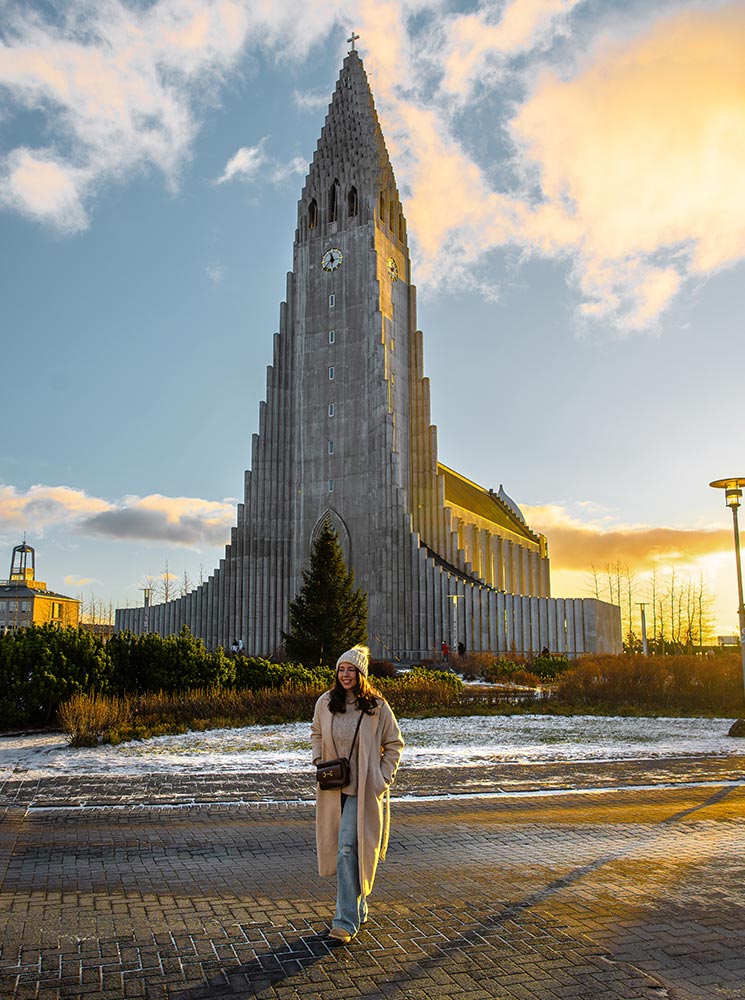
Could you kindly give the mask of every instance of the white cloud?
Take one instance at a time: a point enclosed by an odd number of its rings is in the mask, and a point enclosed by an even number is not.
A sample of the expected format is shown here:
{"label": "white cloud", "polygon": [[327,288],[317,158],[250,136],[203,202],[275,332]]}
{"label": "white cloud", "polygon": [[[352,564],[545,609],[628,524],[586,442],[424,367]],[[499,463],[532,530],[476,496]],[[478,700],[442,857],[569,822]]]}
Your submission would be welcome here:
{"label": "white cloud", "polygon": [[280,184],[292,177],[304,176],[308,168],[308,162],[303,158],[298,156],[285,163],[280,162],[266,153],[267,137],[263,137],[254,147],[241,147],[230,159],[221,176],[214,181],[215,184],[222,184],[228,181],[237,180],[251,182],[261,179],[268,180],[274,184]]}
{"label": "white cloud", "polygon": [[3,174],[0,178],[0,203],[42,222],[48,223],[62,231],[73,232],[86,228],[88,219],[79,197],[78,188],[85,186],[85,173],[57,163],[46,154],[36,156],[33,151],[21,146],[12,151],[7,158]]}
{"label": "white cloud", "polygon": [[231,501],[211,501],[186,497],[166,497],[159,494],[153,494],[142,498],[134,496],[124,498],[113,507],[84,519],[79,526],[79,532],[117,539],[135,539],[190,546],[226,544],[229,540],[231,527],[235,522],[235,503]]}
{"label": "white cloud", "polygon": [[91,583],[101,582],[95,578],[89,577],[82,577],[69,574],[64,577],[64,585],[71,587],[84,587]]}
{"label": "white cloud", "polygon": [[88,223],[84,207],[102,181],[124,178],[137,171],[155,166],[173,188],[200,125],[201,108],[216,98],[221,80],[235,69],[247,45],[256,44],[285,59],[300,57],[325,34],[342,13],[329,5],[289,0],[277,5],[247,0],[159,0],[142,6],[116,0],[94,5],[83,0],[70,0],[54,9],[54,19],[45,20],[39,9],[22,3],[3,10],[5,36],[0,45],[0,112],[7,120],[16,108],[42,112],[54,141],[35,150],[11,149],[0,169],[0,205],[29,215],[64,231],[79,230]]}
{"label": "white cloud", "polygon": [[[631,19],[594,23],[596,37],[588,43],[588,18],[582,23],[582,47],[565,45],[566,61],[553,63],[552,42],[572,31],[573,0],[517,0],[504,6],[483,2],[467,13],[453,14],[429,33],[423,60],[406,32],[405,5],[388,0],[386,26],[362,24],[361,33],[371,51],[368,65],[383,125],[402,187],[420,286],[494,287],[484,276],[489,251],[499,248],[568,261],[571,280],[579,293],[578,320],[628,332],[652,328],[686,284],[745,259],[745,197],[740,179],[745,155],[741,59],[745,44],[745,9],[740,3],[722,3],[706,9],[668,3],[663,12],[631,9]],[[466,109],[483,114],[487,97],[496,108],[511,108],[510,118],[494,119],[493,138],[502,130],[513,142],[512,178],[495,185],[490,160],[468,134]],[[363,5],[372,18],[378,5]]]}
{"label": "white cloud", "polygon": [[259,172],[263,169],[267,162],[267,158],[264,148],[266,141],[265,136],[256,146],[240,148],[229,160],[222,175],[215,180],[214,184],[221,184],[237,178],[241,180],[253,180]]}
{"label": "white cloud", "polygon": [[441,89],[450,97],[465,101],[471,96],[477,85],[498,80],[508,59],[539,47],[553,38],[579,0],[512,0],[504,5],[484,4],[477,10],[447,18],[436,30],[440,45],[439,59],[442,72]]}
{"label": "white cloud", "polygon": [[302,91],[294,90],[292,94],[293,101],[298,108],[304,111],[316,112],[327,108],[330,102],[330,96],[327,90],[325,89],[319,91]]}
{"label": "white cloud", "polygon": [[43,535],[46,530],[59,524],[70,523],[108,510],[111,506],[107,501],[87,495],[84,491],[64,486],[47,486],[38,484],[32,486],[25,492],[16,490],[13,486],[0,485],[0,528],[5,534],[27,531],[31,534]]}
{"label": "white cloud", "polygon": [[0,534],[6,537],[19,536],[25,531],[31,536],[42,536],[50,529],[64,527],[77,533],[119,539],[137,539],[189,546],[225,544],[229,540],[231,527],[235,522],[235,500],[213,501],[188,497],[168,497],[155,493],[144,497],[128,496],[114,502],[88,495],[84,491],[64,486],[35,485],[24,492],[9,486],[0,486]]}
{"label": "white cloud", "polygon": [[284,163],[275,162],[270,178],[273,184],[280,184],[291,179],[304,177],[309,169],[309,162],[303,157],[297,156]]}
{"label": "white cloud", "polygon": [[[86,227],[91,194],[103,182],[155,166],[173,187],[189,154],[207,104],[216,102],[222,80],[238,70],[247,49],[260,48],[278,61],[298,61],[332,30],[355,24],[402,190],[420,285],[456,283],[495,296],[495,281],[485,272],[491,250],[500,248],[567,261],[579,296],[578,319],[630,331],[652,327],[690,278],[699,279],[745,258],[745,197],[741,179],[745,148],[741,70],[745,38],[745,9],[739,1],[698,7],[683,0],[652,9],[633,3],[624,17],[605,21],[576,0],[478,0],[465,12],[449,12],[442,0],[352,0],[345,7],[294,0],[272,5],[254,0],[161,0],[136,6],[117,0],[100,5],[70,0],[52,23],[28,5],[13,7],[0,50],[0,84],[6,121],[15,108],[40,110],[52,137],[47,147],[11,149],[0,167],[0,204],[67,232]],[[281,163],[267,153],[264,141],[234,153],[217,182],[261,179],[278,184],[307,170],[304,158]],[[511,176],[495,183],[492,156],[474,140],[472,118],[483,128],[484,108],[494,108],[490,139],[512,142]],[[298,107],[325,106],[329,95],[294,91]]]}
{"label": "white cloud", "polygon": [[206,271],[207,277],[212,286],[216,287],[223,282],[225,275],[225,269],[223,265],[217,262],[211,262],[206,267]]}
{"label": "white cloud", "polygon": [[[596,517],[586,519],[575,514],[565,506],[557,504],[535,505],[520,505],[531,528],[547,535],[553,570],[562,571],[589,571],[593,564],[597,569],[620,562],[635,571],[676,563],[694,567],[714,554],[727,553],[731,547],[730,531],[719,527],[694,527],[620,523],[601,509]],[[577,504],[578,508],[592,513],[593,506]]]}

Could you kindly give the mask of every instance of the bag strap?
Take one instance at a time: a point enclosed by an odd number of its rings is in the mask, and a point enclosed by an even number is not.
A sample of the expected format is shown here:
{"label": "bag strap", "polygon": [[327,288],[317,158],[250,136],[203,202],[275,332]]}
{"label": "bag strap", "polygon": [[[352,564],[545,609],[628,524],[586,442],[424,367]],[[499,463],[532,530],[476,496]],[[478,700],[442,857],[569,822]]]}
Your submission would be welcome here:
{"label": "bag strap", "polygon": [[[360,712],[356,728],[349,755],[349,759],[351,760],[353,754],[354,748],[364,712],[360,710]],[[334,751],[338,758],[338,753],[333,736],[333,720],[332,722],[332,727],[331,738]]]}

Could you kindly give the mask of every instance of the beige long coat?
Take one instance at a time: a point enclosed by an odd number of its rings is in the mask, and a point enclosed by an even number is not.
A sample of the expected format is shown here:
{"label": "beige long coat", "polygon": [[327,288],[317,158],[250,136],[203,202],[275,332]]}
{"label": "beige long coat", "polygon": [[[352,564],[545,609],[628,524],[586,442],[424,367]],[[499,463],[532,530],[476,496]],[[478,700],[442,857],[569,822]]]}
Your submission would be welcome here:
{"label": "beige long coat", "polygon": [[[379,859],[384,860],[388,843],[390,824],[390,785],[395,777],[404,744],[395,716],[384,699],[378,698],[379,707],[373,715],[363,714],[357,739],[358,756],[358,852],[361,892],[365,897],[371,893]],[[339,829],[341,814],[341,789],[322,790],[316,785],[316,838],[319,875],[332,876],[336,874]],[[330,692],[326,692],[317,700],[311,727],[312,760],[316,761],[333,759],[337,756],[332,739],[331,725],[333,716],[328,707]]]}

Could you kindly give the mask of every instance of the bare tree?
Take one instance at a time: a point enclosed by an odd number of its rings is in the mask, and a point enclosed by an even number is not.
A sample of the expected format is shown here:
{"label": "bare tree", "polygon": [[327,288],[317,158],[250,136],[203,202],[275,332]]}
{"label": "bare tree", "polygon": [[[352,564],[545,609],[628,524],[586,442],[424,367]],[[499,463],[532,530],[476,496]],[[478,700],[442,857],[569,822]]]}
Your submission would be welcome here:
{"label": "bare tree", "polygon": [[649,645],[653,651],[668,652],[672,649],[689,649],[700,648],[710,639],[713,627],[712,608],[713,600],[702,573],[697,580],[684,576],[673,565],[662,575],[656,566],[652,567],[641,594],[641,600],[636,596],[642,587],[639,577],[624,563],[618,560],[604,566],[601,574],[593,564],[588,582],[588,589],[598,599],[619,605],[621,609],[621,623],[625,649],[639,651],[642,644],[635,628],[634,613],[635,605],[642,602],[650,605],[652,633]]}
{"label": "bare tree", "polygon": [[167,603],[176,597],[176,583],[177,579],[174,575],[170,573],[168,560],[166,558],[163,571],[160,577],[160,592],[165,603]]}

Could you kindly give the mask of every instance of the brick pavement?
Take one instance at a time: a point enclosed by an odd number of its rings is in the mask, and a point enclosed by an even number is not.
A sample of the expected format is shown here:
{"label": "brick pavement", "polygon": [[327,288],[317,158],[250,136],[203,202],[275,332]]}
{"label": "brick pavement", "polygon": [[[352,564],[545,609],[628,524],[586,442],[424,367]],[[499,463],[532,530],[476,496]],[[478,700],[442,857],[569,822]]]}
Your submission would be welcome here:
{"label": "brick pavement", "polygon": [[[396,998],[535,1000],[646,1000],[728,1000],[745,997],[745,927],[742,886],[745,880],[745,786],[741,759],[699,761],[698,784],[614,789],[612,784],[653,786],[650,776],[674,781],[675,764],[593,765],[591,773],[580,767],[487,776],[479,788],[581,787],[567,794],[471,796],[425,800],[416,797],[458,786],[463,774],[403,772],[397,791],[410,797],[394,802],[390,859],[380,868],[368,923],[350,947],[331,946],[323,936],[333,909],[334,882],[317,877],[313,847],[313,812],[306,786],[255,775],[235,776],[229,780],[154,776],[149,779],[13,779],[0,789],[0,992],[1,999],[133,997],[203,1000],[240,997],[360,1000]],[[580,789],[590,784],[606,791],[591,793]]]}

